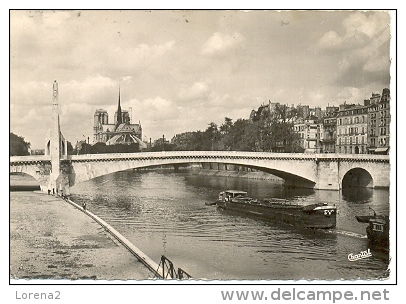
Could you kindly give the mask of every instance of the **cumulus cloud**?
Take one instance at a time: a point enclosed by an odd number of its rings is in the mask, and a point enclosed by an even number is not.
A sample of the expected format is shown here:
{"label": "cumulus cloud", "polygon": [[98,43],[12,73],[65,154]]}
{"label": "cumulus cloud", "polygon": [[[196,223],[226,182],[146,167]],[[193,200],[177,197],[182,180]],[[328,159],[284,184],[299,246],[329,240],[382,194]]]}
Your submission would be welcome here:
{"label": "cumulus cloud", "polygon": [[350,15],[345,19],[343,20],[342,25],[344,32],[341,36],[335,31],[328,31],[318,40],[318,46],[323,49],[347,49],[355,47],[363,47],[371,43],[374,39],[378,39],[384,31],[387,31],[389,27],[389,13],[380,12],[382,13],[377,12],[369,14],[369,15],[357,12]]}
{"label": "cumulus cloud", "polygon": [[79,102],[94,104],[111,104],[113,96],[118,96],[118,88],[119,82],[108,77],[100,75],[95,75],[93,76],[89,76],[84,79],[80,81],[76,80],[72,80],[67,83],[61,83],[59,86],[60,94],[62,101],[67,102]]}
{"label": "cumulus cloud", "polygon": [[358,33],[362,33],[366,35],[370,38],[373,38],[379,36],[381,32],[385,30],[389,25],[389,14],[384,12],[376,12],[368,14],[363,13],[359,12],[355,12],[343,21],[343,26],[346,31],[346,36],[350,36]]}
{"label": "cumulus cloud", "polygon": [[[377,91],[376,87],[377,86],[373,84],[369,84],[364,87],[360,88],[352,87],[347,87],[338,89],[336,93],[338,103],[341,104],[345,102],[347,103],[354,104],[363,104],[363,101],[371,96],[372,93],[381,93],[381,91]],[[379,88],[382,89],[384,88]]]}
{"label": "cumulus cloud", "polygon": [[192,86],[188,87],[184,87],[179,90],[178,97],[183,101],[194,101],[199,100],[206,99],[210,96],[211,90],[208,84],[202,81],[198,82],[195,82]]}
{"label": "cumulus cloud", "polygon": [[134,61],[152,60],[163,55],[168,51],[172,49],[176,42],[172,40],[161,45],[149,45],[145,43],[139,45],[135,47],[128,48],[116,47],[112,50],[111,56],[116,60],[122,58],[128,64]]}
{"label": "cumulus cloud", "polygon": [[325,33],[321,39],[319,41],[319,45],[321,48],[330,49],[335,49],[342,46],[343,44],[343,37],[341,37],[334,31],[330,31],[326,33]]}
{"label": "cumulus cloud", "polygon": [[353,87],[362,87],[371,82],[380,83],[382,86],[388,83],[388,79],[390,63],[389,53],[390,33],[389,23],[390,17],[388,13],[384,12],[372,12],[367,14],[359,12],[354,12],[342,21],[343,34],[339,35],[336,31],[330,31],[324,34],[318,42],[318,47],[324,51],[331,52],[331,60],[337,61],[337,67],[335,71],[334,84]]}
{"label": "cumulus cloud", "polygon": [[216,32],[204,43],[202,51],[203,54],[208,55],[224,54],[229,50],[233,49],[237,46],[244,41],[244,37],[238,32],[234,32],[233,34],[227,34]]}

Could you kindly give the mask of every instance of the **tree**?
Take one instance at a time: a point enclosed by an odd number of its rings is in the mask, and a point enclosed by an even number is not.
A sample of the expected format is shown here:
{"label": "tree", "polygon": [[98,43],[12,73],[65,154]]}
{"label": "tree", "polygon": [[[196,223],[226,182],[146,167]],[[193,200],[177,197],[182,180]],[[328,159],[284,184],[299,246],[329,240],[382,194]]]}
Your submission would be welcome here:
{"label": "tree", "polygon": [[204,143],[205,149],[203,150],[218,150],[218,144],[220,137],[220,132],[219,132],[217,124],[216,124],[213,122],[211,122],[206,130],[205,129],[204,136]]}
{"label": "tree", "polygon": [[67,141],[67,153],[68,155],[72,155],[76,154],[74,149],[70,141]]}
{"label": "tree", "polygon": [[265,118],[264,126],[264,131],[263,146],[265,151],[290,153],[291,152],[301,152],[298,148],[300,139],[298,134],[294,132],[293,123],[288,111],[287,111],[285,106],[277,107],[277,110],[273,113]]}
{"label": "tree", "polygon": [[30,143],[25,141],[24,138],[13,133],[10,133],[10,156],[20,156],[29,155],[29,150],[31,145]]}
{"label": "tree", "polygon": [[230,128],[227,134],[223,135],[223,141],[225,150],[246,151],[251,151],[252,145],[249,133],[251,133],[250,126],[250,122],[245,119],[238,119]]}
{"label": "tree", "polygon": [[91,152],[91,145],[89,144],[84,140],[77,142],[75,149],[77,155],[78,154],[90,154]]}
{"label": "tree", "polygon": [[219,129],[221,134],[223,135],[228,134],[233,125],[232,119],[227,117],[225,117],[225,121],[224,122],[220,127]]}

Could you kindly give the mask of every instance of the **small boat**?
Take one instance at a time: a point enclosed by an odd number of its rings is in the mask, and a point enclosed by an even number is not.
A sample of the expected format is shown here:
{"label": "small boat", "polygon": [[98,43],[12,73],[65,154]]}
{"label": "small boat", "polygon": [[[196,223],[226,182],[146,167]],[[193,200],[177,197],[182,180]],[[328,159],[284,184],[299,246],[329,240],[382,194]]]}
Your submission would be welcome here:
{"label": "small boat", "polygon": [[373,247],[385,250],[389,250],[389,216],[383,215],[377,215],[375,211],[370,207],[369,208],[373,211],[373,215],[368,215],[356,216],[357,221],[363,223],[368,223],[368,226],[366,228],[367,237]]}
{"label": "small boat", "polygon": [[263,218],[270,221],[280,222],[306,228],[332,228],[336,227],[336,222],[337,208],[326,203],[319,203],[304,205],[302,204],[289,202],[283,199],[267,198],[260,200],[247,196],[247,192],[236,190],[227,190],[221,192],[216,203],[219,208],[246,214]]}

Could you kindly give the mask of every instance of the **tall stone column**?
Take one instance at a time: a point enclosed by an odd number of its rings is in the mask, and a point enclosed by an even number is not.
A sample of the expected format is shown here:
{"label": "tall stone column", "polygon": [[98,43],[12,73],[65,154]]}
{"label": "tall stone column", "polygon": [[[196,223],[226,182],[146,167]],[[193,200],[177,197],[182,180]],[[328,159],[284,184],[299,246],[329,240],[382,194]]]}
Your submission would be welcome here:
{"label": "tall stone column", "polygon": [[54,189],[56,192],[58,188],[57,181],[60,174],[60,169],[61,147],[60,129],[59,112],[59,107],[58,84],[55,79],[53,86],[52,112],[52,125],[50,143],[51,166],[50,183],[50,190]]}

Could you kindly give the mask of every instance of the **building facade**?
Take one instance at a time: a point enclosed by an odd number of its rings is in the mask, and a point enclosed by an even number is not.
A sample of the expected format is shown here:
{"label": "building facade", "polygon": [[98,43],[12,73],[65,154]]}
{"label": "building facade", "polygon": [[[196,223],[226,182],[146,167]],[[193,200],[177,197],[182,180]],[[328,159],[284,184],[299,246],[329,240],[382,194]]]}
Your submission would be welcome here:
{"label": "building facade", "polygon": [[300,147],[304,149],[305,153],[322,153],[323,151],[324,131],[324,126],[315,119],[310,120],[306,120],[301,118],[296,121],[293,126],[295,133],[299,133]]}
{"label": "building facade", "polygon": [[326,153],[336,153],[337,130],[337,118],[339,110],[339,107],[329,106],[327,107],[326,108],[325,113],[323,119],[324,137],[322,142],[323,152]]}
{"label": "building facade", "polygon": [[390,123],[391,119],[390,112],[390,90],[386,88],[382,90],[382,95],[373,93],[371,98],[369,99],[368,116],[368,152],[372,154],[388,154],[390,146]]}
{"label": "building facade", "polygon": [[338,107],[334,106],[327,106],[324,111],[319,107],[311,108],[307,105],[299,105],[295,108],[292,103],[292,107],[282,106],[278,103],[271,103],[259,106],[258,111],[252,110],[250,117],[251,121],[259,120],[265,113],[274,113],[277,108],[284,111],[286,120],[293,122],[294,131],[299,135],[299,146],[304,149],[306,153],[328,153],[361,154],[371,153],[376,154],[388,154],[390,149],[390,124],[391,120],[390,109],[390,89],[384,88],[381,94],[373,93],[369,99],[364,100],[364,104],[343,104]]}
{"label": "building facade", "polygon": [[336,152],[344,154],[363,154],[367,153],[368,142],[367,137],[368,115],[368,106],[356,105],[340,105],[340,109],[338,113],[337,122],[337,131]]}

